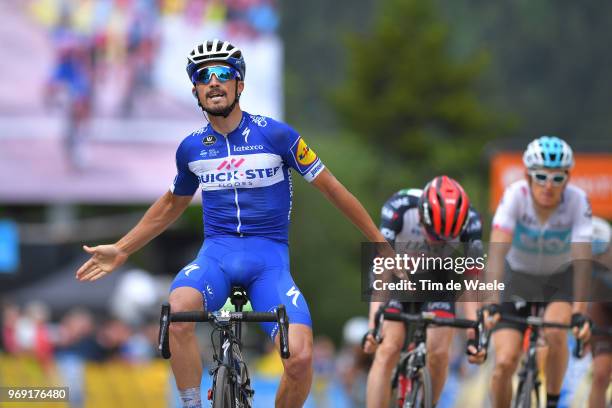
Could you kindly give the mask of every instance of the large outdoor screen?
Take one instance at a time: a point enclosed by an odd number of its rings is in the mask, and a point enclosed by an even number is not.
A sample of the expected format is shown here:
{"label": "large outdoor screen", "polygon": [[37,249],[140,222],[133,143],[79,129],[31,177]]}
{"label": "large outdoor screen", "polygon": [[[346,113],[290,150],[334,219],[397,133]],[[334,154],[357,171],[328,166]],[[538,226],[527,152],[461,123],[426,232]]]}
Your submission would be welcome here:
{"label": "large outdoor screen", "polygon": [[243,50],[247,66],[245,89],[241,97],[242,110],[282,119],[282,44],[277,34],[279,19],[275,4],[269,1],[119,0],[44,0],[22,1],[0,1],[0,202],[7,203],[129,203],[148,202],[166,191],[175,176],[174,154],[179,142],[192,131],[205,125],[206,121],[191,92],[191,85],[185,72],[186,56],[194,45],[213,38],[228,39]]}

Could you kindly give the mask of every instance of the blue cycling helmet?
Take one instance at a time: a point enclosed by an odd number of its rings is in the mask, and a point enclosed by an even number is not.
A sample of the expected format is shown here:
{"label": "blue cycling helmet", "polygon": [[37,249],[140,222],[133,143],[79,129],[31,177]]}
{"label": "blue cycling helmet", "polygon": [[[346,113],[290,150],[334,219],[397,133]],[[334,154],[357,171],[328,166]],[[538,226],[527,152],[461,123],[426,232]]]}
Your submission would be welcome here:
{"label": "blue cycling helmet", "polygon": [[571,168],[574,164],[573,153],[571,148],[566,142],[559,138],[554,136],[543,136],[529,143],[523,155],[523,162],[528,169],[538,169],[543,168],[558,169],[562,169],[566,170]]}
{"label": "blue cycling helmet", "polygon": [[198,67],[205,62],[213,61],[224,62],[228,64],[238,71],[240,75],[240,80],[244,81],[245,77],[246,67],[242,51],[229,42],[216,39],[197,45],[190,53],[187,58],[187,63],[186,70],[190,81],[195,84],[194,75],[198,70]]}

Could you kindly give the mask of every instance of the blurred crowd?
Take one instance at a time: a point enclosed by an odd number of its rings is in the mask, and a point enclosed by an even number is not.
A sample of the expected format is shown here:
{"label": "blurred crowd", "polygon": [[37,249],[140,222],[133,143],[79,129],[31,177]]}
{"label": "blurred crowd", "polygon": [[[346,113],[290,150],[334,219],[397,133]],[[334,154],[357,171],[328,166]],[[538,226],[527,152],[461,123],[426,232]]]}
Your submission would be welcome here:
{"label": "blurred crowd", "polygon": [[[80,307],[76,307],[53,318],[52,309],[39,301],[32,301],[22,306],[7,301],[2,305],[0,347],[0,355],[33,358],[49,377],[57,377],[64,384],[70,387],[72,406],[81,406],[86,399],[85,379],[85,365],[89,363],[105,363],[109,362],[143,366],[158,358],[157,349],[158,321],[151,313],[146,319],[135,318],[129,314],[118,316],[110,310],[103,314]],[[368,327],[366,317],[358,316],[350,319],[344,324],[342,340],[338,343],[323,335],[315,337],[313,347],[313,359],[314,377],[310,400],[314,407],[365,407],[367,377],[373,357],[364,353],[361,344],[362,338]],[[465,358],[465,337],[455,336],[449,367],[449,376],[438,406],[444,408],[454,407],[461,398],[478,406],[486,394],[486,382],[479,367],[468,364]],[[244,337],[244,350],[253,378],[277,381],[283,370],[282,363],[271,342],[265,340],[262,331],[252,331],[247,325]],[[579,362],[572,360],[569,367],[573,379],[564,392],[570,399],[579,381],[586,373],[590,364],[589,359]],[[210,327],[201,324],[199,335],[204,365],[209,367],[212,362],[210,343]],[[126,303],[123,308],[133,310],[140,309],[135,303]],[[260,399],[266,390],[258,388]],[[273,394],[275,386],[268,391]],[[470,393],[466,398],[465,391]]]}
{"label": "blurred crowd", "polygon": [[28,357],[35,360],[48,378],[56,378],[70,389],[70,399],[74,406],[82,406],[85,396],[85,365],[89,362],[102,363],[112,361],[121,361],[131,363],[143,363],[155,358],[158,325],[152,322],[136,326],[131,325],[120,319],[108,316],[100,319],[89,310],[77,307],[60,316],[58,321],[51,321],[51,310],[43,302],[33,301],[21,307],[12,303],[5,303],[2,308],[1,337],[0,352],[19,358]]}
{"label": "blurred crowd", "polygon": [[[90,363],[120,362],[136,364],[147,363],[158,357],[157,348],[158,322],[152,318],[138,324],[123,318],[115,317],[110,313],[102,315],[82,307],[76,307],[54,318],[51,308],[39,301],[31,301],[22,306],[9,302],[2,303],[0,347],[0,353],[16,357],[28,357],[35,360],[50,377],[58,375],[62,382],[70,387],[71,397],[74,407],[82,404],[85,398],[84,385],[85,364]],[[361,348],[361,336],[367,328],[367,320],[361,316],[348,321],[344,329],[344,338],[338,350],[328,337],[316,337],[314,345],[314,362],[315,378],[312,395],[316,407],[332,407],[338,401],[338,390],[350,406],[363,406],[365,399],[365,387],[371,356],[364,354]],[[250,332],[245,346],[254,375],[269,378],[278,378],[282,372],[282,364],[271,342],[250,341],[259,337]],[[205,351],[203,355],[205,365],[211,364],[207,341],[209,337],[207,331],[200,334]]]}
{"label": "blurred crowd", "polygon": [[5,303],[2,308],[2,323],[1,350],[11,355],[26,355],[33,356],[44,367],[49,370],[53,369],[53,364],[67,358],[75,358],[80,360],[101,362],[117,359],[133,362],[143,362],[155,357],[158,326],[156,322],[148,322],[137,326],[129,324],[123,320],[112,316],[97,317],[88,309],[77,307],[60,316],[57,321],[51,321],[51,310],[43,302],[33,301],[21,307],[12,303]]}

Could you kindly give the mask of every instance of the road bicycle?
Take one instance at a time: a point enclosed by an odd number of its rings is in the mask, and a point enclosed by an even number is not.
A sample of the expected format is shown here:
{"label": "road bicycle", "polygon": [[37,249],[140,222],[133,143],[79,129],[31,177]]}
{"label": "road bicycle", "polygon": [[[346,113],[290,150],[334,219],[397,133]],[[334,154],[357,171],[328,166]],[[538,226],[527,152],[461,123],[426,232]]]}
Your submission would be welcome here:
{"label": "road bicycle", "polygon": [[[540,334],[540,330],[544,328],[572,329],[572,325],[545,321],[539,316],[542,309],[542,305],[535,303],[530,304],[530,316],[525,318],[501,313],[500,321],[516,323],[527,326],[529,334],[529,340],[526,352],[522,361],[518,376],[519,380],[516,394],[512,404],[512,408],[538,408],[541,406],[540,395],[540,390],[542,383],[539,377],[539,370],[537,362],[537,349],[539,345]],[[577,339],[573,354],[577,357],[582,357],[583,353],[583,342]]]}
{"label": "road bicycle", "polygon": [[399,361],[393,373],[391,384],[396,396],[396,406],[400,408],[433,408],[433,394],[431,382],[431,375],[426,365],[427,352],[426,341],[427,328],[432,325],[471,329],[476,331],[475,341],[478,350],[487,348],[489,335],[484,326],[481,314],[478,321],[465,319],[437,317],[434,312],[408,313],[402,313],[393,308],[382,308],[376,315],[373,335],[378,344],[383,340],[380,333],[383,320],[404,322],[407,329],[407,349],[401,353]]}
{"label": "road bicycle", "polygon": [[[158,348],[163,358],[168,359],[172,356],[169,344],[169,327],[172,322],[209,322],[214,328],[211,335],[214,365],[208,372],[213,378],[212,387],[208,392],[207,398],[212,401],[212,408],[251,408],[255,390],[251,386],[248,367],[242,356],[241,347],[242,322],[276,322],[278,326],[281,358],[285,359],[289,358],[288,331],[289,322],[284,305],[279,305],[274,312],[252,312],[242,311],[247,301],[246,291],[241,287],[233,287],[231,292],[230,299],[235,308],[234,312],[223,310],[215,312],[196,311],[172,313],[168,302],[162,305],[160,321],[159,344]],[[215,334],[218,334],[218,344],[214,340]]]}

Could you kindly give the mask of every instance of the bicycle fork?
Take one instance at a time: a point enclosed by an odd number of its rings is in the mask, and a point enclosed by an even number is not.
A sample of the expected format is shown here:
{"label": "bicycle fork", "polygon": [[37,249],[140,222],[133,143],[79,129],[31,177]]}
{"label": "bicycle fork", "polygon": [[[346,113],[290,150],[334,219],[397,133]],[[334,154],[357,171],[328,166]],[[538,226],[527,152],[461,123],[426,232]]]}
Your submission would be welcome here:
{"label": "bicycle fork", "polygon": [[[533,373],[533,389],[536,399],[536,408],[539,408],[540,404],[540,393],[541,381],[537,361],[537,343],[539,334],[537,330],[531,330],[528,351],[523,361],[521,369],[518,375],[519,377],[519,387],[517,390],[517,398],[524,390],[521,388],[532,385],[527,382],[528,373]],[[532,390],[526,390],[529,392]]]}
{"label": "bicycle fork", "polygon": [[393,379],[393,388],[397,387],[398,393],[397,402],[399,407],[404,407],[406,396],[411,394],[415,379],[419,372],[426,364],[426,345],[424,342],[420,342],[415,348],[402,356],[395,375]]}

